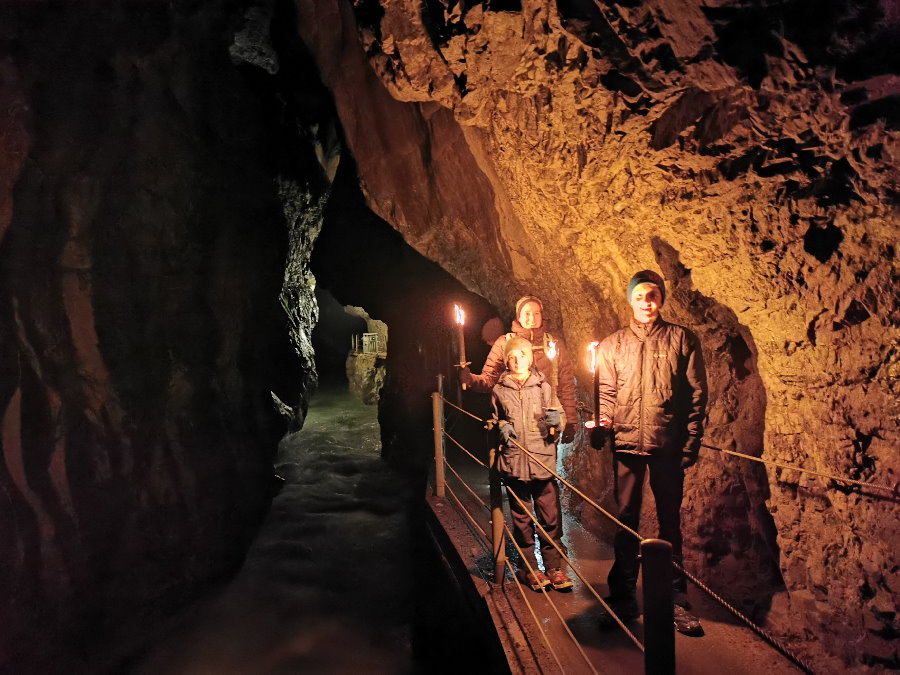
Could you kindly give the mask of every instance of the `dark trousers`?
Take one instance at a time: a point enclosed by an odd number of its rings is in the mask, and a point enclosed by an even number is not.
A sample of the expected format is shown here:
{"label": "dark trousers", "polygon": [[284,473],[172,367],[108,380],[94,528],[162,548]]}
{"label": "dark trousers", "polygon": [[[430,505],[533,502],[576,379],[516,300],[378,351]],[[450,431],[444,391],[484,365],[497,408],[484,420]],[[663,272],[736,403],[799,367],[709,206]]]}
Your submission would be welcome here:
{"label": "dark trousers", "polygon": [[[522,481],[505,475],[504,480],[507,491],[512,522],[512,530],[515,541],[530,564],[536,569],[537,565],[534,549],[534,539],[535,527],[530,515],[530,507],[533,501],[537,519],[551,540],[556,542],[564,553],[566,549],[562,544],[562,525],[558,483],[554,479]],[[546,569],[561,567],[562,558],[547,538],[538,530],[541,553]],[[524,507],[514,498],[513,493],[523,502]]]}
{"label": "dark trousers", "polygon": [[[634,530],[638,530],[643,497],[644,476],[649,473],[650,487],[656,503],[656,510],[659,523],[659,537],[671,543],[673,548],[673,561],[682,565],[681,508],[684,472],[680,467],[681,458],[679,453],[669,453],[659,456],[641,456],[619,452],[617,456],[618,462],[618,519]],[[622,599],[634,596],[639,568],[638,558],[640,543],[632,534],[620,529],[614,539],[615,562],[607,578],[611,596]],[[677,570],[673,570],[673,585],[677,602],[686,592],[686,578]]]}

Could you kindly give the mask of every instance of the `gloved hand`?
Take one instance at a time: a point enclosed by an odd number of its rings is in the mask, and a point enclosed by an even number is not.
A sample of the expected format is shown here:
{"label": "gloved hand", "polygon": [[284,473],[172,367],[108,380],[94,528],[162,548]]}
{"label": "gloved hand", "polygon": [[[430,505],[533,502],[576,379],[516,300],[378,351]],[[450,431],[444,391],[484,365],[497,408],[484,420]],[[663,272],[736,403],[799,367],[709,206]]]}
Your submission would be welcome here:
{"label": "gloved hand", "polygon": [[575,430],[575,424],[570,423],[566,424],[566,425],[561,439],[562,443],[570,443],[574,440],[576,428]]}
{"label": "gloved hand", "polygon": [[511,438],[517,438],[513,424],[507,423],[499,427],[499,433],[501,442],[506,445],[509,445]]}
{"label": "gloved hand", "polygon": [[700,442],[698,438],[697,440],[689,440],[682,452],[681,467],[684,470],[694,465],[697,461],[699,457]]}
{"label": "gloved hand", "polygon": [[594,449],[601,450],[605,448],[606,440],[610,430],[609,428],[602,426],[598,426],[590,429],[590,444]]}
{"label": "gloved hand", "polygon": [[681,461],[681,469],[683,470],[688,468],[692,466],[697,462],[698,458],[698,453],[683,453]]}
{"label": "gloved hand", "polygon": [[469,368],[468,367],[464,367],[459,369],[459,380],[460,384],[470,387],[474,384],[474,377]]}
{"label": "gloved hand", "polygon": [[545,421],[548,427],[554,427],[558,429],[561,424],[561,414],[559,410],[553,409],[548,409],[545,414]]}

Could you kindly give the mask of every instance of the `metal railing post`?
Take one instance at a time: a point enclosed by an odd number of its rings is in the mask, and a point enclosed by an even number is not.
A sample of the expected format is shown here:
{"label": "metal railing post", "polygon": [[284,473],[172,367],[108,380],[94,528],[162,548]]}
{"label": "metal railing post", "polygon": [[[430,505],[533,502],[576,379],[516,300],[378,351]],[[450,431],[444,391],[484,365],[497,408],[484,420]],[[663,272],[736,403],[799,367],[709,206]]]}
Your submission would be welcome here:
{"label": "metal railing post", "polygon": [[500,475],[497,465],[499,453],[497,448],[491,448],[489,459],[489,478],[493,553],[495,576],[495,584],[503,585],[505,578],[506,557],[505,548],[505,537],[504,516],[502,508],[502,493]]}
{"label": "metal railing post", "polygon": [[[439,391],[432,394],[433,409],[435,468],[435,495],[440,498],[445,497],[445,484],[444,449],[443,400],[442,395]],[[441,388],[441,379],[439,375],[438,387]]]}
{"label": "metal railing post", "polygon": [[645,539],[640,544],[642,574],[644,621],[645,673],[649,675],[673,675],[675,671],[675,641],[673,599],[672,545],[668,542],[660,539]]}

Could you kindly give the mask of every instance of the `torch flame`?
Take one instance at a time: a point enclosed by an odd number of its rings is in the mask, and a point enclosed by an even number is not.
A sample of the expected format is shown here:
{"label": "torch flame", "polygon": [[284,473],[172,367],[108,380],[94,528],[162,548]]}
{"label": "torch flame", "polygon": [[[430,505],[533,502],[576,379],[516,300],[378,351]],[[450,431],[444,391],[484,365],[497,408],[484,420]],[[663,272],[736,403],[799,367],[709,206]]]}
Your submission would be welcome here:
{"label": "torch flame", "polygon": [[594,341],[589,344],[588,349],[590,353],[590,368],[591,372],[596,371],[597,367],[597,355],[599,346],[599,342]]}
{"label": "torch flame", "polygon": [[550,340],[548,344],[548,348],[547,355],[550,360],[554,359],[557,354],[555,341]]}
{"label": "torch flame", "polygon": [[455,304],[454,306],[455,318],[455,323],[459,325],[464,325],[465,321],[465,312],[460,306]]}

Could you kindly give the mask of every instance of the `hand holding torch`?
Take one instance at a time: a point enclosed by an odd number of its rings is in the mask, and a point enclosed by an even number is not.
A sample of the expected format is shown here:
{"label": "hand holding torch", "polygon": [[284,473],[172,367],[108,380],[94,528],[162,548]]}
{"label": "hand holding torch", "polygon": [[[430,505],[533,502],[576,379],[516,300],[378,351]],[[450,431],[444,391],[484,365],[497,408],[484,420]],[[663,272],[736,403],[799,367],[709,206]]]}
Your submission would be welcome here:
{"label": "hand holding torch", "polygon": [[[551,386],[554,403],[556,402],[557,391],[558,387],[558,369],[556,360],[557,352],[555,341],[551,340],[548,343],[547,353],[546,353],[551,362]],[[549,435],[552,436],[556,433],[556,426],[549,426]],[[549,410],[559,410],[554,405],[546,409]]]}
{"label": "hand holding torch", "polygon": [[594,341],[589,344],[588,348],[590,355],[590,366],[593,376],[593,414],[592,419],[585,423],[585,428],[596,428],[599,424],[599,371],[598,354],[599,342]]}
{"label": "hand holding torch", "polygon": [[[464,327],[465,319],[465,314],[461,306],[454,304],[455,322],[457,327],[459,362],[458,367],[465,368],[470,363],[466,360],[465,345]],[[467,386],[464,382],[461,386],[463,390],[467,389]]]}

